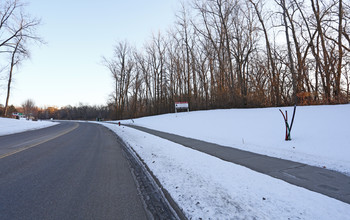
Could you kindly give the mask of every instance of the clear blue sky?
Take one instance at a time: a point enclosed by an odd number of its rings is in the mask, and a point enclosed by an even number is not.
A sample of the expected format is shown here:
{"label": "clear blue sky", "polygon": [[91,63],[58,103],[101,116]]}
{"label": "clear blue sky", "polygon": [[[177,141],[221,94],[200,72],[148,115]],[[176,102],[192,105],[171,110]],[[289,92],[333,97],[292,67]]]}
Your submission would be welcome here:
{"label": "clear blue sky", "polygon": [[[106,104],[109,95],[113,90],[113,83],[111,75],[105,67],[101,64],[102,56],[110,57],[112,55],[113,47],[119,40],[128,40],[131,44],[140,48],[154,33],[166,31],[175,21],[175,14],[179,7],[179,0],[66,0],[54,1],[42,0],[29,0],[29,5],[25,10],[34,16],[42,19],[42,24],[38,30],[39,34],[48,44],[40,46],[34,45],[30,47],[31,59],[24,62],[15,75],[10,103],[18,106],[28,98],[32,98],[39,107],[52,106],[78,105],[80,101],[85,104]],[[4,92],[0,93],[0,103],[4,104],[5,100]]]}

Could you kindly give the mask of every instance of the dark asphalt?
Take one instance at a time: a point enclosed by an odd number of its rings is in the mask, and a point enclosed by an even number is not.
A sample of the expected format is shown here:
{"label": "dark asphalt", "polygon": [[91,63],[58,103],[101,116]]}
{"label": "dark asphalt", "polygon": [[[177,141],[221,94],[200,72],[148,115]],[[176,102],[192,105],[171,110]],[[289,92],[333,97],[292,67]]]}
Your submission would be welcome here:
{"label": "dark asphalt", "polygon": [[60,124],[46,128],[19,133],[11,135],[0,136],[0,158],[5,157],[10,154],[15,153],[19,151],[27,149],[36,145],[50,140],[64,134],[69,132],[75,129],[79,125],[76,123],[60,123]]}
{"label": "dark asphalt", "polygon": [[[0,151],[3,156],[0,160],[0,219],[137,219],[147,219],[149,215],[140,196],[127,159],[123,155],[124,153],[115,135],[103,126],[89,123],[63,123],[59,125],[38,131],[28,132],[0,137]],[[17,153],[11,153],[19,149],[25,149]],[[23,145],[24,141],[29,143]],[[11,139],[13,144],[11,148]]]}
{"label": "dark asphalt", "polygon": [[241,165],[256,171],[285,181],[290,183],[328,196],[344,202],[350,204],[350,177],[338,172],[322,168],[291,161],[258,154],[229,147],[219,145],[177,135],[129,124],[128,126],[157,136],[185,146],[208,154],[217,157],[226,161]]}

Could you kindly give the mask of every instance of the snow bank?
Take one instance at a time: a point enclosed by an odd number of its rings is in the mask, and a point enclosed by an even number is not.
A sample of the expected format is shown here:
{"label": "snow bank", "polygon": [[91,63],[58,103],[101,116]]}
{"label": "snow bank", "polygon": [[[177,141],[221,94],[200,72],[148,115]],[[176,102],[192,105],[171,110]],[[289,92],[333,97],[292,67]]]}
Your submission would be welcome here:
{"label": "snow bank", "polygon": [[19,120],[15,119],[3,118],[0,117],[0,136],[5,135],[22,132],[25,131],[38,129],[47,127],[52,126],[58,124],[57,122],[45,121],[35,121]]}
{"label": "snow bank", "polygon": [[[168,190],[173,199],[183,210],[188,219],[350,219],[350,205],[317,193],[298,187],[238,165],[224,161],[214,157],[137,130],[122,126],[104,124],[119,135],[123,140],[137,152],[159,180],[163,187]],[[213,111],[207,112],[214,118],[206,120],[214,123],[218,130],[209,136],[210,138],[217,137],[222,129],[217,123],[223,122],[221,117],[229,115],[233,118],[234,112],[255,117],[257,112],[250,110],[246,113],[242,111]],[[172,120],[172,116],[184,122],[195,117],[200,123],[199,119],[209,115],[205,112],[199,112],[188,114],[168,115],[157,118]],[[182,128],[188,131],[187,124],[183,126],[179,123],[164,123],[168,126],[163,126],[156,117],[152,117],[159,125],[174,131],[178,131],[174,127]],[[265,116],[269,114],[273,115],[271,109],[267,109],[262,112]],[[244,137],[250,144],[252,136],[248,135]],[[231,132],[226,132],[227,142]],[[246,120],[234,117],[242,123]],[[284,137],[282,133],[276,139]],[[269,133],[262,130],[263,135]],[[298,118],[302,118],[301,112]],[[249,127],[242,125],[245,129]],[[196,134],[192,132],[187,135]]]}
{"label": "snow bank", "polygon": [[[284,142],[285,132],[285,127],[283,119],[278,108],[246,109],[213,110],[209,111],[201,111],[177,113],[134,119],[135,124],[157,130],[163,131],[227,146],[271,156],[309,164],[339,171],[344,173],[350,176],[350,143],[349,139],[350,111],[350,104],[345,105],[323,106],[309,106],[297,107],[295,119],[291,134],[292,141]],[[289,122],[292,114],[293,107],[280,108],[284,111],[287,110],[289,114]],[[132,123],[129,119],[121,122],[124,123]]]}

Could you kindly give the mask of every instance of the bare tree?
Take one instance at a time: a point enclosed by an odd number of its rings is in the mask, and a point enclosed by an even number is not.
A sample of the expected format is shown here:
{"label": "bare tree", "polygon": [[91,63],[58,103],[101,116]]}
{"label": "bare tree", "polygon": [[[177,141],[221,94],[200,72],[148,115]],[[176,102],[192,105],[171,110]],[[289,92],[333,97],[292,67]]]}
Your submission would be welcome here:
{"label": "bare tree", "polygon": [[8,110],[8,105],[10,96],[12,79],[15,66],[21,62],[24,59],[29,56],[28,51],[23,47],[24,45],[22,44],[23,38],[22,36],[19,36],[16,43],[11,55],[11,61],[9,71],[7,87],[7,93],[5,105],[4,110],[4,116],[7,116]]}
{"label": "bare tree", "polygon": [[22,38],[24,42],[31,40],[42,42],[41,38],[37,36],[36,32],[36,28],[40,25],[41,21],[39,19],[33,18],[29,15],[24,12],[25,4],[21,3],[20,0],[5,0],[0,6],[0,53],[11,53],[12,49],[14,49],[18,38]]}
{"label": "bare tree", "polygon": [[185,5],[182,2],[182,5],[181,14],[177,16],[178,31],[180,34],[180,41],[183,42],[183,46],[184,52],[182,52],[183,60],[185,64],[185,70],[184,68],[185,73],[187,92],[186,90],[187,96],[187,101],[191,101],[192,91],[192,86],[196,86],[192,83],[191,84],[191,80],[195,75],[191,73],[193,72],[191,63],[191,59],[192,49],[190,43],[190,35],[189,31],[190,27],[189,25],[190,23],[189,18],[189,14]]}
{"label": "bare tree", "polygon": [[[285,0],[278,0],[276,4],[279,4],[282,9],[283,24],[284,24],[286,40],[287,44],[288,52],[289,65],[288,65],[291,72],[292,77],[293,93],[293,98],[295,105],[298,102],[297,97],[298,90],[297,85],[297,81],[296,77],[295,66],[292,49],[291,48],[291,42],[289,32],[289,26],[290,24],[293,30],[294,28],[294,27],[292,23],[287,22],[293,19],[287,19],[290,18],[289,14]],[[297,40],[295,38],[295,44],[297,48],[297,52],[299,58],[300,57],[299,52],[299,48]]]}
{"label": "bare tree", "polygon": [[22,103],[23,112],[27,118],[28,120],[30,117],[34,117],[35,115],[34,116],[35,110],[36,108],[35,103],[32,99],[28,99]]}
{"label": "bare tree", "polygon": [[343,54],[342,34],[343,26],[343,5],[342,0],[339,0],[338,13],[338,62],[335,80],[336,82],[336,95],[339,103],[340,101],[340,95],[341,91],[340,87],[340,83],[342,72]]}
{"label": "bare tree", "polygon": [[349,94],[350,45],[349,28],[350,21],[349,12],[349,3],[342,0],[193,0],[189,5],[183,4],[177,16],[177,21],[168,33],[154,35],[141,50],[130,52],[123,43],[117,47],[114,57],[106,62],[116,84],[116,89],[113,95],[118,118],[125,117],[135,117],[170,112],[173,108],[173,102],[177,100],[187,100],[196,109],[243,107],[247,106],[254,107],[288,105],[296,103],[296,96],[300,100],[299,104],[340,102],[340,95]]}
{"label": "bare tree", "polygon": [[263,3],[259,1],[255,2],[252,0],[248,1],[252,4],[259,21],[261,25],[264,36],[266,48],[267,57],[267,61],[268,65],[267,65],[269,72],[272,77],[271,78],[271,93],[273,97],[273,105],[279,106],[280,103],[279,98],[280,100],[279,82],[279,78],[277,75],[275,60],[272,49],[270,39],[268,32],[268,28],[267,28],[263,17],[262,12]]}
{"label": "bare tree", "polygon": [[36,34],[36,27],[41,24],[39,19],[32,18],[28,15],[24,13],[24,5],[18,0],[8,0],[0,4],[0,54],[10,54],[10,58],[9,71],[7,83],[7,92],[4,112],[4,116],[6,116],[8,112],[8,105],[10,97],[10,92],[14,69],[21,61],[29,56],[29,51],[25,48],[29,41],[36,41],[43,42]]}
{"label": "bare tree", "polygon": [[123,117],[124,110],[128,100],[128,94],[132,77],[132,72],[134,67],[134,63],[131,50],[131,47],[127,41],[123,41],[125,42],[120,42],[116,45],[114,49],[114,53],[113,57],[109,59],[103,58],[104,65],[109,69],[113,77],[115,86],[115,90],[113,96],[115,107],[116,118],[119,119]]}

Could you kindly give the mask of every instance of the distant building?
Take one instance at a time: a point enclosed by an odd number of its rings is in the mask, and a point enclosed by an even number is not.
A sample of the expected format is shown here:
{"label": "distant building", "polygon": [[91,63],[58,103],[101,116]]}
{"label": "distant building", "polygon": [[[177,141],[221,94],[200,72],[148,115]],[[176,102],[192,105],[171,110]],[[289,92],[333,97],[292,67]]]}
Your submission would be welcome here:
{"label": "distant building", "polygon": [[22,113],[15,112],[17,113],[12,113],[12,118],[19,119],[24,119],[25,117],[26,116]]}

